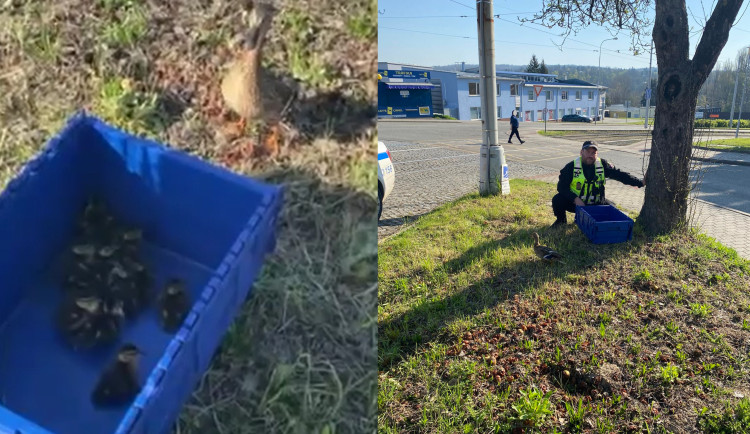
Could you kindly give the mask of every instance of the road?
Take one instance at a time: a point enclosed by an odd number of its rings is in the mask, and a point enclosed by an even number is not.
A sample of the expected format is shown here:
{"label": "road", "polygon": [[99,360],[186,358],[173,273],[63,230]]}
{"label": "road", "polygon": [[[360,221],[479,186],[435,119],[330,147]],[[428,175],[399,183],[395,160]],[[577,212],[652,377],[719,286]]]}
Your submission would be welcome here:
{"label": "road", "polygon": [[[406,219],[420,215],[447,201],[478,190],[479,151],[481,143],[481,123],[475,122],[428,121],[385,121],[378,124],[379,139],[387,144],[393,156],[396,173],[396,187],[385,203],[378,235],[382,237],[394,232]],[[601,143],[600,156],[609,160],[618,167],[641,178],[647,166],[650,148],[650,137],[642,125],[633,125],[607,120],[599,125],[574,123],[548,123],[547,130],[573,130],[579,132],[571,136],[555,137],[537,135],[537,131],[545,129],[543,123],[521,123],[520,133],[526,144],[506,144],[509,127],[501,123],[499,137],[504,147],[511,178],[530,178],[558,173],[559,169],[578,155],[583,140],[592,139]],[[702,178],[695,197],[713,204],[750,214],[750,189],[741,187],[750,179],[750,167],[709,163],[694,161],[693,176]],[[726,135],[713,132],[696,132],[696,140],[703,141]]]}

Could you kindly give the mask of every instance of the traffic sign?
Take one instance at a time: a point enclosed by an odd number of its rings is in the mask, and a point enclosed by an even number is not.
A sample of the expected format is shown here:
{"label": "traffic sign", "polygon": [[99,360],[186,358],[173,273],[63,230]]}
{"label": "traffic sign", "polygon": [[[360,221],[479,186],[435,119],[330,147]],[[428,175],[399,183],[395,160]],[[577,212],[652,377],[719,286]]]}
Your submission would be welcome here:
{"label": "traffic sign", "polygon": [[534,90],[537,97],[538,97],[540,93],[543,88],[543,85],[534,85]]}

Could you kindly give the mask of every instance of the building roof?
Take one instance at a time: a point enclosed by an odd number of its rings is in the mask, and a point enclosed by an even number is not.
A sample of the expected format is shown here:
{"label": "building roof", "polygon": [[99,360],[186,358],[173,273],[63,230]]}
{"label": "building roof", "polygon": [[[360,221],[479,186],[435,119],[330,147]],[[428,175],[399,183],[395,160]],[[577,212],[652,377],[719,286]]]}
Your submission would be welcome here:
{"label": "building roof", "polygon": [[[456,74],[458,79],[478,79],[482,77],[478,74],[474,73],[461,72],[457,72]],[[520,79],[516,78],[508,77],[496,76],[496,79],[503,80],[508,80],[517,81]]]}
{"label": "building roof", "polygon": [[577,79],[559,79],[558,82],[563,83],[576,85],[585,86],[594,86],[596,85],[583,80]]}

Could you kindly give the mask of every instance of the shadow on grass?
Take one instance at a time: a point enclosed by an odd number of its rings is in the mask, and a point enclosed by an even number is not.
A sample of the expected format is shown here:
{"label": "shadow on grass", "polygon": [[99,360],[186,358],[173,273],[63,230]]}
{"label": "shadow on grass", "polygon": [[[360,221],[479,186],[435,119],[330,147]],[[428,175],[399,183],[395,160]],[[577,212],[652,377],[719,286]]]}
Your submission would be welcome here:
{"label": "shadow on grass", "polygon": [[[492,270],[491,265],[485,266],[482,272],[484,277],[444,298],[428,298],[419,302],[404,313],[387,318],[379,323],[378,344],[379,370],[387,372],[398,362],[406,359],[439,340],[450,338],[446,326],[454,320],[474,316],[505,302],[514,295],[541,287],[545,283],[564,278],[571,274],[586,274],[599,264],[627,250],[638,248],[646,242],[645,238],[636,236],[628,244],[594,245],[572,224],[563,230],[540,227],[518,231],[503,238],[491,240],[471,248],[457,258],[447,261],[439,267],[445,275],[443,282],[455,281],[455,277],[478,261],[504,249],[516,249],[533,246],[532,233],[537,231],[542,239],[541,243],[557,249],[564,256],[563,263],[546,263],[530,253],[528,259],[523,258]],[[430,287],[438,285],[427,283]]]}
{"label": "shadow on grass", "polygon": [[178,433],[224,432],[229,433],[272,432],[372,432],[376,429],[377,415],[375,396],[377,392],[375,314],[377,302],[377,266],[376,203],[372,195],[328,182],[312,170],[296,167],[273,171],[257,177],[269,183],[285,185],[283,206],[277,227],[278,238],[276,251],[268,257],[252,294],[229,330],[207,373],[181,416]]}
{"label": "shadow on grass", "polygon": [[361,136],[375,128],[377,110],[374,101],[369,101],[348,95],[342,90],[327,91],[317,90],[305,90],[302,85],[288,74],[267,70],[263,70],[261,79],[264,92],[264,101],[280,112],[284,111],[284,118],[300,133],[310,139],[320,138],[331,139],[343,142],[357,141]]}
{"label": "shadow on grass", "polygon": [[384,219],[382,217],[378,222],[378,226],[399,226],[407,224],[415,223],[419,219],[429,213],[421,213],[419,214],[411,215],[407,215],[400,217],[396,217]]}

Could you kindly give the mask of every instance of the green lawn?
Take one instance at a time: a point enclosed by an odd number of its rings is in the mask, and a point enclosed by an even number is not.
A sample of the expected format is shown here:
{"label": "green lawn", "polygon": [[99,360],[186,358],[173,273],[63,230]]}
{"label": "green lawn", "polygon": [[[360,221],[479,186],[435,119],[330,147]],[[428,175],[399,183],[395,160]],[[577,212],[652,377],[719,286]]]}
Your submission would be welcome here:
{"label": "green lawn", "polygon": [[[509,432],[515,428],[526,428],[526,432],[712,432],[735,425],[735,433],[750,430],[750,402],[738,397],[750,394],[750,361],[747,344],[750,334],[750,263],[711,239],[691,232],[653,239],[646,238],[637,228],[632,242],[610,245],[591,245],[574,224],[550,230],[553,217],[548,204],[555,187],[547,183],[511,179],[511,196],[481,198],[475,194],[445,205],[379,246],[379,306],[378,310],[379,422],[380,432]],[[534,256],[531,234],[538,231],[542,243],[557,249],[564,257],[564,263],[545,264]]]}
{"label": "green lawn", "polygon": [[711,140],[705,143],[701,143],[699,147],[704,147],[709,149],[732,152],[750,153],[750,138],[738,138],[736,139],[723,139]]}

